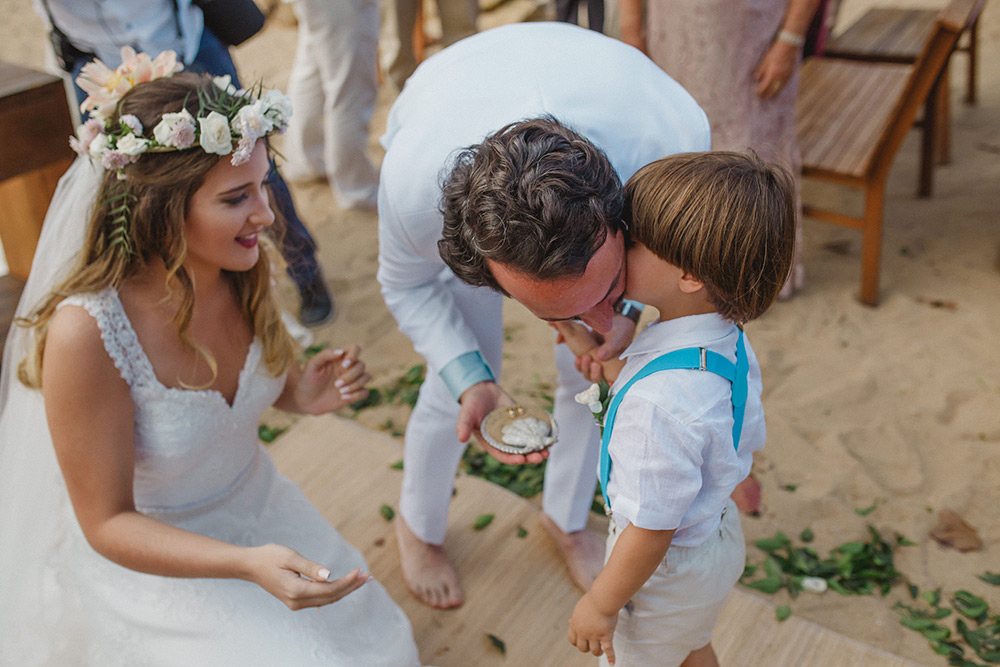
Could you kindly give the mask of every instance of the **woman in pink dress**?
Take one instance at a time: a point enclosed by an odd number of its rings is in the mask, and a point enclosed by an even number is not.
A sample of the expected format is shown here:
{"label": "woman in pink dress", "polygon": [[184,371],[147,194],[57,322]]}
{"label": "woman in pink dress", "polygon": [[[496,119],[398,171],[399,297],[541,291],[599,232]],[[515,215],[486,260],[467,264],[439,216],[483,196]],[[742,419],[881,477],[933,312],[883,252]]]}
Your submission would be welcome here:
{"label": "woman in pink dress", "polygon": [[[763,160],[785,164],[795,175],[800,172],[801,163],[795,135],[795,107],[798,88],[798,70],[806,33],[820,0],[647,0],[643,22],[643,0],[621,0],[622,39],[643,51],[691,94],[707,114],[711,126],[713,150],[740,150],[753,149]],[[801,212],[798,217],[795,264],[782,295],[787,298],[802,284],[804,273],[801,252]]]}

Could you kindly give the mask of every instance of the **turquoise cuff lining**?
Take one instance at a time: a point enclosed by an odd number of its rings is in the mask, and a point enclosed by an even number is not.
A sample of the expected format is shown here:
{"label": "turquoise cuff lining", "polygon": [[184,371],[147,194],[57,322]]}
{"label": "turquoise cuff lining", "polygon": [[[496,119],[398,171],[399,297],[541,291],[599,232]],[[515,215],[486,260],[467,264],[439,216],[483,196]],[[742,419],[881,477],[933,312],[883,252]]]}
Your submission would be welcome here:
{"label": "turquoise cuff lining", "polygon": [[631,306],[641,312],[645,309],[645,304],[641,303],[642,302],[635,301],[628,299],[624,299],[624,302],[633,305]]}
{"label": "turquoise cuff lining", "polygon": [[495,376],[489,366],[478,351],[473,351],[461,355],[450,362],[440,371],[439,376],[457,402],[466,389],[479,382],[486,381],[495,381]]}

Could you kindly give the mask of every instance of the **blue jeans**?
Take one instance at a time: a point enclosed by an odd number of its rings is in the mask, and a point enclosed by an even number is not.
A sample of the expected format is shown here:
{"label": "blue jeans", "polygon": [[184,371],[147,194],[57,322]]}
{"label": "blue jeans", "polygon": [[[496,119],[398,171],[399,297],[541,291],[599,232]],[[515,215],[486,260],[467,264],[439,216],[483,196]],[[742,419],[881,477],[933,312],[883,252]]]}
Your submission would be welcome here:
{"label": "blue jeans", "polygon": [[[285,220],[286,228],[280,251],[287,264],[287,272],[299,288],[304,287],[315,280],[319,268],[315,254],[316,244],[297,213],[287,185],[272,162],[271,171],[268,177],[275,207]],[[203,32],[198,52],[193,62],[184,68],[189,71],[207,73],[217,76],[230,75],[235,86],[240,87],[239,78],[228,48],[206,27]],[[81,104],[87,95],[75,82],[83,66],[90,61],[82,59],[75,64],[72,76],[77,97]]]}

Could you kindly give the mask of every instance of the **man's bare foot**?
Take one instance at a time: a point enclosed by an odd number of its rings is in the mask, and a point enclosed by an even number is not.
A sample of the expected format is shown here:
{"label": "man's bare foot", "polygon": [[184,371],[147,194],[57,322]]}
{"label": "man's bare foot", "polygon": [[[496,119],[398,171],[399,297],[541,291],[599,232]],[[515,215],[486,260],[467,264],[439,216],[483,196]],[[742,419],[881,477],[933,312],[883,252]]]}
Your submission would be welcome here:
{"label": "man's bare foot", "polygon": [[442,546],[429,544],[420,540],[405,523],[401,516],[397,516],[394,522],[404,578],[411,592],[423,603],[438,609],[451,609],[460,606],[464,601],[464,592]]}
{"label": "man's bare foot", "polygon": [[570,577],[574,584],[584,591],[588,591],[596,577],[603,567],[605,548],[605,540],[599,535],[587,529],[568,533],[562,531],[556,523],[546,514],[542,512],[541,519],[542,524],[561,552],[569,570]]}

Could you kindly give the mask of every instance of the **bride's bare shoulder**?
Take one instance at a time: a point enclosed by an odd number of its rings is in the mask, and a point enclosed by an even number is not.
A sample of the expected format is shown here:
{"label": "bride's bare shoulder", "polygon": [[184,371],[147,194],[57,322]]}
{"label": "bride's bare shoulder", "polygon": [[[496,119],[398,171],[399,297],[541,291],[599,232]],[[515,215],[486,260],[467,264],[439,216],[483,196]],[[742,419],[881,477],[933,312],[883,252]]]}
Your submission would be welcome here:
{"label": "bride's bare shoulder", "polygon": [[50,321],[43,354],[43,387],[54,381],[60,382],[72,375],[77,379],[98,384],[120,377],[106,349],[96,320],[83,306],[67,304],[57,310]]}

